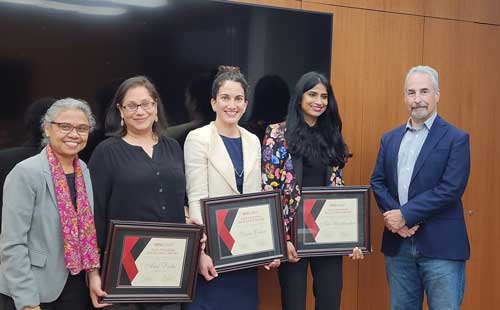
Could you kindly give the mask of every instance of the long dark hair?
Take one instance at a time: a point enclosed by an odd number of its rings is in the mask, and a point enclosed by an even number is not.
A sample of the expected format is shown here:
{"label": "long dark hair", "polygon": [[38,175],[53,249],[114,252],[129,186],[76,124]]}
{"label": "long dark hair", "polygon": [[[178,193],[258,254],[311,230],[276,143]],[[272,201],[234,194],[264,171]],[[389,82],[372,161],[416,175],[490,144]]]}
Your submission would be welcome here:
{"label": "long dark hair", "polygon": [[[329,82],[324,75],[316,72],[308,72],[299,79],[295,86],[294,92],[289,102],[287,118],[287,130],[285,135],[290,153],[297,157],[308,158],[313,161],[317,160],[326,165],[338,166],[340,168],[344,167],[348,153],[348,150],[341,133],[342,129],[342,124],[333,90]],[[315,126],[311,127],[305,122],[301,105],[303,94],[318,84],[323,84],[328,92],[328,101],[326,110],[318,118]]]}
{"label": "long dark hair", "polygon": [[165,136],[167,127],[167,123],[162,102],[154,84],[145,76],[136,76],[127,79],[119,86],[112,100],[107,113],[105,123],[106,135],[111,136],[122,137],[126,135],[127,131],[126,126],[121,126],[121,117],[118,105],[121,105],[127,91],[133,88],[142,86],[148,90],[149,94],[156,103],[157,107],[157,113],[158,121],[154,122],[152,130],[157,137]]}

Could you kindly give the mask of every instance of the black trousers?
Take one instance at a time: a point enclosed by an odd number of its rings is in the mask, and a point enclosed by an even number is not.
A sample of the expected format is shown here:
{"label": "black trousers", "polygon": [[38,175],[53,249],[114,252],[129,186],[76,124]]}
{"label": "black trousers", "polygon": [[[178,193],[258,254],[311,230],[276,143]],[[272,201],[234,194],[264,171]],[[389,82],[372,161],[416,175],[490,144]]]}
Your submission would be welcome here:
{"label": "black trousers", "polygon": [[[87,310],[92,309],[90,300],[88,286],[87,288],[85,277],[85,270],[76,275],[69,275],[65,285],[61,294],[55,301],[48,303],[43,303],[40,305],[43,310]],[[0,310],[16,310],[14,304],[13,299],[8,296],[0,294]],[[30,306],[36,306],[35,304]]]}
{"label": "black trousers", "polygon": [[278,270],[279,280],[281,288],[281,301],[283,310],[306,310],[307,272],[308,266],[310,266],[313,279],[313,290],[315,298],[315,310],[340,310],[341,295],[342,287],[342,256],[330,256],[326,257],[302,258],[298,263],[282,263]]}

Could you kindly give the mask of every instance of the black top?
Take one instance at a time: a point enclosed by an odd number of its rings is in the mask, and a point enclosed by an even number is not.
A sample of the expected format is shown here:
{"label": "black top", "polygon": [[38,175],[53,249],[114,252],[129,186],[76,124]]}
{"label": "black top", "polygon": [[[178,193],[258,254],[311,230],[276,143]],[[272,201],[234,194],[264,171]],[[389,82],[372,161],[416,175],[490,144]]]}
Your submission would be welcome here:
{"label": "black top", "polygon": [[326,175],[326,170],[327,170],[325,165],[318,161],[311,161],[307,158],[303,158],[303,166],[302,187],[306,187],[325,186]]}
{"label": "black top", "polygon": [[107,233],[107,225],[110,219],[122,220],[185,223],[184,212],[185,180],[183,154],[179,145],[174,139],[164,137],[154,146],[152,159],[141,147],[131,145],[117,137],[111,137],[99,144],[93,153],[88,166],[92,177],[94,196],[95,223],[99,247],[104,250]]}
{"label": "black top", "polygon": [[244,171],[243,158],[242,143],[241,137],[237,138],[233,138],[227,137],[220,135],[223,141],[231,159],[235,173],[236,184],[239,192],[242,193],[243,191],[243,183]]}
{"label": "black top", "polygon": [[65,174],[72,202],[75,209],[77,208],[76,203],[77,195],[76,191],[75,178],[75,173],[71,173],[69,174]]}

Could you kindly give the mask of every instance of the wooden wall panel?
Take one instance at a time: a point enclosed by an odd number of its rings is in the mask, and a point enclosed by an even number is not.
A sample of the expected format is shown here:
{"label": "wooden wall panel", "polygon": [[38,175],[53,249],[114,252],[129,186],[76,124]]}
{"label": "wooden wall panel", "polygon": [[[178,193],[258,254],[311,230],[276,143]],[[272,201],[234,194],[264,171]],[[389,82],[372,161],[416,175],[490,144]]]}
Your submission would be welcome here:
{"label": "wooden wall panel", "polygon": [[303,0],[303,2],[309,2],[348,7],[407,14],[411,14],[442,18],[493,24],[500,25],[500,1],[496,0]]}
{"label": "wooden wall panel", "polygon": [[268,271],[261,268],[258,275],[259,279],[259,295],[260,301],[259,310],[276,310],[281,309],[280,294],[280,290],[277,271],[276,270]]}
{"label": "wooden wall panel", "polygon": [[456,125],[470,133],[471,149],[471,174],[464,199],[466,219],[471,245],[471,259],[467,265],[467,282],[463,310],[496,309],[500,303],[500,286],[496,280],[500,274],[500,268],[497,261],[500,253],[497,246],[500,235],[500,227],[498,223],[500,212],[498,207],[500,182],[500,165],[496,162],[500,152],[500,122],[500,110],[498,106],[500,99],[499,85],[500,77],[500,27],[461,22],[452,22],[430,18],[425,20],[424,61],[440,70],[441,101],[438,106],[439,113]]}
{"label": "wooden wall panel", "polygon": [[333,5],[354,8],[358,8],[391,12],[422,15],[424,11],[423,1],[418,0],[303,0],[303,2],[308,2]]}
{"label": "wooden wall panel", "polygon": [[255,4],[259,5],[272,6],[286,8],[293,8],[297,9],[301,7],[301,0],[228,0],[228,2],[235,2],[240,3]]}
{"label": "wooden wall panel", "polygon": [[[332,81],[344,124],[344,135],[354,155],[344,170],[347,184],[365,184],[369,181],[382,133],[404,122],[407,117],[402,94],[403,78],[408,68],[421,63],[436,67],[440,71],[441,91],[440,115],[470,133],[472,168],[470,180],[464,199],[466,218],[471,243],[472,257],[467,266],[467,287],[462,310],[493,309],[500,303],[499,284],[494,280],[500,276],[500,268],[496,262],[499,253],[496,246],[500,237],[500,226],[496,223],[500,216],[497,206],[499,200],[500,166],[495,160],[500,151],[500,113],[497,104],[500,100],[498,85],[500,76],[500,26],[449,20],[461,19],[500,24],[500,0],[428,0],[424,1],[386,0],[361,1],[347,0],[240,0],[244,2],[297,8],[334,13],[334,34],[332,68]],[[372,233],[374,253],[361,262],[344,261],[344,284],[342,309],[388,309],[388,292],[382,255],[379,251],[383,222],[372,200]],[[260,280],[261,309],[280,309],[278,284],[275,272],[262,272]],[[313,299],[309,297],[307,310],[314,309]],[[418,15],[430,15],[449,19],[424,17]]]}
{"label": "wooden wall panel", "polygon": [[446,18],[485,23],[500,25],[500,1],[496,0],[424,0],[424,12],[425,16]]}
{"label": "wooden wall panel", "polygon": [[[382,133],[404,122],[406,118],[406,112],[402,99],[403,78],[406,71],[412,66],[421,62],[422,56],[422,46],[423,18],[421,17],[348,8],[320,5],[303,2],[303,9],[329,11],[334,13],[334,32],[332,74],[332,82],[338,101],[343,121],[344,135],[354,156],[349,162],[344,171],[347,184],[368,184],[378,149],[379,141]],[[372,205],[372,236],[374,253],[360,263],[344,261],[344,276],[343,309],[388,309],[388,293],[385,275],[383,257],[379,250],[383,228],[383,221],[374,202]],[[357,282],[357,291],[352,287]]]}

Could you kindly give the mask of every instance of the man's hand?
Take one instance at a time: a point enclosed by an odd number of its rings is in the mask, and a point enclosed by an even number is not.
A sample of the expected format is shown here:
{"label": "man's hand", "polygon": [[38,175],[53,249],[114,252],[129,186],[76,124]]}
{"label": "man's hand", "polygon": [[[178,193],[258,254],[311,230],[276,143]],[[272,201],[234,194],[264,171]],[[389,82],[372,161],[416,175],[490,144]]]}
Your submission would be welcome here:
{"label": "man's hand", "polygon": [[391,232],[396,233],[402,228],[405,226],[405,221],[402,215],[401,210],[398,209],[394,209],[383,213],[385,225]]}
{"label": "man's hand", "polygon": [[406,238],[413,236],[415,234],[419,227],[419,225],[416,225],[411,228],[409,228],[405,225],[397,232],[401,237]]}

